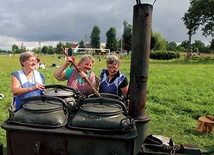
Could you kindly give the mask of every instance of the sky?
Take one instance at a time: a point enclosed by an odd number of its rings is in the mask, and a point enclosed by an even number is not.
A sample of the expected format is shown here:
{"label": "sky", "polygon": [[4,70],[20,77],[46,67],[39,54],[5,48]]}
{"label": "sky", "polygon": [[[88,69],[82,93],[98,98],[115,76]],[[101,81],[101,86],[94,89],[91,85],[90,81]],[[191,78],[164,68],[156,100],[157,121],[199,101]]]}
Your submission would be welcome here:
{"label": "sky", "polygon": [[[20,47],[22,42],[27,49],[37,48],[41,41],[41,46],[48,45],[55,47],[60,41],[64,43],[69,42],[76,43],[81,41],[88,42],[90,41],[90,35],[94,26],[97,25],[100,29],[101,44],[106,42],[106,32],[113,26],[117,32],[116,38],[120,40],[123,32],[123,22],[126,21],[133,26],[133,8],[136,4],[136,0],[62,0],[58,1],[48,0],[0,0],[0,49],[5,50],[11,50],[14,43]],[[189,7],[189,0],[141,0],[141,3],[148,3],[153,5],[152,20],[152,30],[161,34],[162,38],[169,42],[175,42],[179,44],[183,41],[188,39],[187,30],[182,20],[181,19],[187,11]],[[192,39],[195,40],[200,40],[208,46],[211,39],[211,37],[204,37],[199,29]]]}

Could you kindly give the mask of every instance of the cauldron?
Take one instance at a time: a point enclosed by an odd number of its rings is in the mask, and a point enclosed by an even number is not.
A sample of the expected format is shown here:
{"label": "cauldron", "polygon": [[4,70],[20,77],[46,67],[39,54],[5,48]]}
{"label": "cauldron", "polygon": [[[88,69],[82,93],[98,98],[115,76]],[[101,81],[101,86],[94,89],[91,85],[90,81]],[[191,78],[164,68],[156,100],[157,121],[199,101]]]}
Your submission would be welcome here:
{"label": "cauldron", "polygon": [[[128,109],[128,101],[124,98],[120,96],[114,94],[106,93],[100,93],[101,97],[109,99],[113,99],[123,102]],[[91,94],[87,97],[92,98],[97,98],[97,95],[95,94]]]}
{"label": "cauldron", "polygon": [[66,102],[68,109],[69,114],[71,114],[77,109],[77,105],[79,101],[87,97],[85,96],[75,89],[64,85],[59,85],[55,84],[53,85],[46,85],[45,87],[45,91],[42,93],[45,95],[51,96],[58,97],[62,99]]}
{"label": "cauldron", "polygon": [[44,95],[40,95],[42,96],[37,96],[20,99],[25,102],[27,104],[23,104],[21,108],[17,111],[13,112],[12,110],[8,110],[10,111],[10,116],[8,120],[9,123],[16,124],[31,126],[36,127],[54,128],[64,126],[67,124],[67,117],[68,119],[67,112],[67,106],[64,100],[61,99],[57,97],[55,97]]}
{"label": "cauldron", "polygon": [[123,103],[121,101],[113,99],[103,98],[86,98],[88,99],[81,100],[79,110],[69,119],[68,126],[69,128],[74,129],[89,131],[110,132],[115,132],[120,131],[118,132],[125,131],[129,131],[134,126],[134,122],[128,115],[127,109]]}

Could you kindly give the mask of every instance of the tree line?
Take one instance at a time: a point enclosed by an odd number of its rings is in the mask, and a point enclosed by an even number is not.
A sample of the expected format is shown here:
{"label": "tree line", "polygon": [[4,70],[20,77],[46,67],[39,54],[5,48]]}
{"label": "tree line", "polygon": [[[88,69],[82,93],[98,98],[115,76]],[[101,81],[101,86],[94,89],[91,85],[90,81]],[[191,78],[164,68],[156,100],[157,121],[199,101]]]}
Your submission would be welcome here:
{"label": "tree line", "polygon": [[[116,39],[116,29],[112,26],[106,33],[106,44],[105,48],[110,50],[111,51],[120,51],[121,46],[123,50],[128,51],[126,52],[131,51],[132,41],[132,25],[127,23],[128,22],[124,21],[124,31],[122,37],[122,41]],[[160,33],[154,32],[152,32],[151,41],[151,45],[150,49],[154,51],[163,51],[167,50],[172,51],[187,52],[189,47],[189,41],[187,40],[183,41],[179,46],[176,42],[168,42],[164,39],[162,38]],[[60,54],[60,49],[61,47],[68,48],[72,48],[73,44],[73,43],[69,42],[65,43],[61,42],[57,43],[56,47],[50,46],[46,46],[46,45],[41,48],[35,48],[31,51],[33,51],[38,54]],[[192,48],[191,52],[195,52],[195,53],[199,52],[204,53],[213,53],[214,42],[213,38],[210,46],[205,44],[199,40],[195,40],[195,42],[191,44]],[[100,48],[101,43],[100,42],[100,29],[98,26],[94,26],[94,27],[91,33],[90,38],[91,38],[90,43],[91,48]],[[17,54],[26,51],[26,49],[22,49],[18,47],[15,43],[12,47],[12,53]],[[82,40],[77,44],[79,44],[79,48],[86,48],[86,43]]]}

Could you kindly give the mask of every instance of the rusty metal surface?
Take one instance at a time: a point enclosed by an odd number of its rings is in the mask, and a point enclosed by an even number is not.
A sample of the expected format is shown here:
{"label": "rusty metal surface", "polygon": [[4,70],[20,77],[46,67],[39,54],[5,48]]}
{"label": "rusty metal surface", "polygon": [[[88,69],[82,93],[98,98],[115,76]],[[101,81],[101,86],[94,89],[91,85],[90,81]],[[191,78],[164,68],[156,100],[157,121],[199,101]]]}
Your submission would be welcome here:
{"label": "rusty metal surface", "polygon": [[152,5],[148,4],[139,4],[134,6],[133,20],[133,24],[132,47],[131,59],[130,76],[130,90],[129,111],[129,115],[135,120],[139,136],[138,136],[136,140],[135,151],[136,153],[140,148],[142,144],[142,143],[148,134],[147,132],[148,130],[148,123],[150,119],[148,115],[145,114],[146,104],[146,91],[148,76],[149,59],[150,53],[151,30],[152,11],[153,7]]}
{"label": "rusty metal surface", "polygon": [[137,132],[135,128],[129,132],[121,134],[100,134],[89,132],[84,132],[76,130],[71,130],[65,127],[53,129],[49,129],[33,128],[25,126],[13,125],[3,122],[2,128],[6,130],[7,142],[7,149],[8,155],[32,155],[36,154],[41,155],[85,155],[85,154],[90,155],[111,154],[113,153],[127,155],[132,155],[134,152],[134,145],[135,139],[137,136]]}
{"label": "rusty metal surface", "polygon": [[152,9],[152,5],[148,4],[142,4],[134,6],[133,23],[132,49],[131,61],[130,80],[130,101],[129,114],[135,119],[142,119],[145,113],[146,101],[146,91],[148,76],[149,59],[150,51],[151,31]]}

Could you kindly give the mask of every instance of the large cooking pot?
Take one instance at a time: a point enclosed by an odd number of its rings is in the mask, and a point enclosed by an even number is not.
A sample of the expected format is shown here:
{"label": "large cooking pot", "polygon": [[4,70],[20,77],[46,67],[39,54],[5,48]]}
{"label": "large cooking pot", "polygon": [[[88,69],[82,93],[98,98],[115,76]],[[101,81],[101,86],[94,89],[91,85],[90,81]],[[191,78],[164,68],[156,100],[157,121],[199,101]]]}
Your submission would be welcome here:
{"label": "large cooking pot", "polygon": [[76,110],[78,108],[76,107],[79,101],[87,97],[85,97],[85,96],[75,89],[64,85],[59,85],[55,84],[53,85],[46,85],[45,87],[45,91],[42,93],[45,95],[51,96],[58,97],[62,99],[66,102],[68,108],[69,114]]}
{"label": "large cooking pot", "polygon": [[107,131],[107,132],[111,131],[115,132],[116,131],[128,131],[134,127],[134,121],[128,115],[127,109],[122,102],[117,100],[105,98],[89,98],[82,100],[80,103],[81,105],[78,111],[69,119],[68,126],[69,128],[88,131],[101,131],[99,132]]}
{"label": "large cooking pot", "polygon": [[[124,103],[127,108],[128,105],[128,101],[124,98],[120,96],[114,94],[106,93],[100,93],[101,97],[110,99],[114,99],[120,101]],[[92,98],[97,98],[97,95],[95,94],[91,94],[87,97]]]}
{"label": "large cooking pot", "polygon": [[21,109],[17,111],[13,112],[14,111],[10,110],[10,116],[8,120],[9,123],[38,127],[54,128],[64,126],[67,124],[67,117],[68,119],[67,112],[67,106],[64,100],[61,99],[57,97],[48,96],[44,95],[40,95],[42,96],[37,96],[20,99],[25,102],[27,104],[23,104]]}

